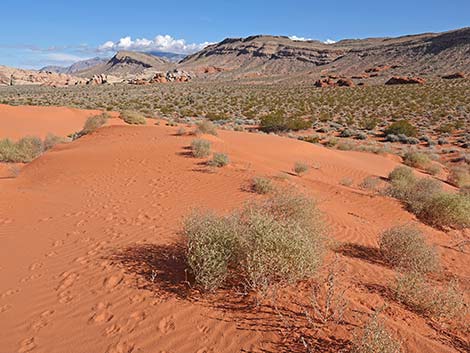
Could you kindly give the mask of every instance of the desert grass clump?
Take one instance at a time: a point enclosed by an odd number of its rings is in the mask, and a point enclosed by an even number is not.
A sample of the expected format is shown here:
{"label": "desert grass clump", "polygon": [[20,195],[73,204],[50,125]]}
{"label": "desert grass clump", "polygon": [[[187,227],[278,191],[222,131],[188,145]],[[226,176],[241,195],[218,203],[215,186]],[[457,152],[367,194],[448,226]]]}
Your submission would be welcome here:
{"label": "desert grass clump", "polygon": [[133,111],[122,111],[120,114],[122,120],[128,124],[135,125],[144,125],[146,124],[146,120],[144,116],[141,113]]}
{"label": "desert grass clump", "polygon": [[467,317],[468,313],[468,307],[462,290],[454,279],[448,283],[442,288],[437,287],[427,282],[423,274],[414,272],[408,272],[398,277],[395,284],[392,289],[395,299],[405,305],[410,309],[418,313],[438,319],[442,319],[457,322]]}
{"label": "desert grass clump", "polygon": [[256,177],[252,179],[251,186],[252,191],[258,194],[267,194],[271,193],[274,189],[273,183],[270,179],[263,177]]}
{"label": "desert grass clump", "polygon": [[196,124],[196,133],[199,134],[208,134],[216,136],[217,134],[216,126],[210,121],[206,120],[202,120]]}
{"label": "desert grass clump", "polygon": [[28,163],[42,154],[44,150],[44,145],[40,138],[33,136],[26,136],[15,142],[8,139],[0,139],[0,162],[23,163]]}
{"label": "desert grass clump", "polygon": [[94,131],[106,124],[107,121],[109,117],[108,114],[104,113],[102,114],[90,117],[87,119],[82,129],[79,133],[80,136],[86,135],[93,132]]}
{"label": "desert grass clump", "polygon": [[415,227],[408,225],[404,225],[391,228],[382,233],[379,239],[379,247],[382,255],[387,262],[393,266],[406,271],[411,271],[424,273],[436,270],[439,266],[439,261],[435,249],[427,244],[421,231]]}
{"label": "desert grass clump", "polygon": [[367,190],[377,190],[378,187],[380,183],[380,179],[374,176],[368,176],[359,184],[360,188]]}
{"label": "desert grass clump", "polygon": [[302,162],[296,162],[293,169],[295,173],[299,176],[300,176],[306,173],[309,169],[309,168],[307,164]]}
{"label": "desert grass clump", "polygon": [[196,139],[192,141],[191,145],[191,149],[192,153],[195,158],[204,158],[209,156],[211,151],[211,142],[203,139]]}
{"label": "desert grass clump", "polygon": [[386,328],[382,320],[378,319],[378,315],[376,312],[372,317],[364,326],[360,335],[356,336],[353,341],[353,345],[351,351],[354,353],[399,353],[403,352],[400,342],[392,336]]}
{"label": "desert grass clump", "polygon": [[429,165],[431,161],[429,157],[425,154],[420,152],[410,150],[405,153],[403,157],[403,163],[408,166],[416,168],[424,169]]}
{"label": "desert grass clump", "polygon": [[62,137],[54,135],[55,134],[50,133],[49,132],[43,142],[44,150],[48,150],[52,148],[56,145],[61,143],[65,141],[64,140]]}
{"label": "desert grass clump", "polygon": [[221,153],[214,153],[212,160],[211,160],[207,163],[211,166],[219,168],[223,167],[229,164],[230,160],[227,154]]}
{"label": "desert grass clump", "polygon": [[216,216],[211,213],[192,215],[185,223],[185,233],[187,240],[187,253],[188,263],[197,283],[205,290],[213,290],[220,287],[230,281],[237,281],[248,290],[262,292],[273,283],[289,284],[315,274],[322,262],[324,251],[323,224],[313,201],[302,195],[291,192],[273,194],[268,200],[250,203],[243,208],[229,216]]}

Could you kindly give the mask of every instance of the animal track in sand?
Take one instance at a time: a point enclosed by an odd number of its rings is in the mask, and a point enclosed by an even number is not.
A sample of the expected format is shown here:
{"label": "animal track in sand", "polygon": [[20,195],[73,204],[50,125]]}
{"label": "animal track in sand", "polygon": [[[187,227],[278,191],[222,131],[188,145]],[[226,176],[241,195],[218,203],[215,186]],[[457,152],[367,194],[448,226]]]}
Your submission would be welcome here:
{"label": "animal track in sand", "polygon": [[43,267],[43,263],[39,262],[38,263],[34,263],[30,265],[29,269],[30,271],[34,271]]}
{"label": "animal track in sand", "polygon": [[112,320],[114,316],[109,309],[111,306],[109,303],[107,304],[100,302],[93,308],[94,312],[89,320],[89,322],[99,323],[103,323],[108,322]]}
{"label": "animal track in sand", "polygon": [[116,288],[123,280],[124,279],[123,276],[119,275],[113,275],[113,276],[106,278],[103,282],[103,287],[106,289],[111,290]]}
{"label": "animal track in sand", "polygon": [[60,292],[65,290],[72,286],[79,277],[78,273],[72,272],[65,272],[60,275],[62,279],[59,285],[56,289],[56,291],[60,291]]}
{"label": "animal track in sand", "polygon": [[197,327],[200,332],[204,334],[208,334],[211,331],[209,327],[202,325],[200,325]]}
{"label": "animal track in sand", "polygon": [[1,295],[0,298],[2,298],[2,299],[13,295],[18,293],[21,291],[18,289],[12,289],[8,290]]}
{"label": "animal track in sand", "polygon": [[122,328],[119,326],[115,324],[113,324],[113,325],[107,328],[106,328],[105,332],[105,336],[111,336],[116,334],[122,331]]}
{"label": "animal track in sand", "polygon": [[175,324],[172,316],[171,316],[163,318],[159,323],[158,326],[159,331],[165,334],[167,334],[172,331],[175,330]]}
{"label": "animal track in sand", "polygon": [[25,353],[30,352],[36,348],[37,346],[35,342],[35,338],[33,337],[32,337],[22,341],[20,344],[20,349],[19,347],[18,353]]}
{"label": "animal track in sand", "polygon": [[6,312],[7,311],[11,309],[12,307],[11,305],[8,304],[0,306],[0,313]]}
{"label": "animal track in sand", "polygon": [[31,324],[31,329],[36,332],[45,327],[49,324],[48,318],[54,314],[54,310],[47,310],[40,314],[39,318]]}
{"label": "animal track in sand", "polygon": [[131,353],[134,351],[135,347],[135,345],[124,341],[125,342],[119,342],[116,344],[115,345],[111,345],[106,352],[107,353]]}

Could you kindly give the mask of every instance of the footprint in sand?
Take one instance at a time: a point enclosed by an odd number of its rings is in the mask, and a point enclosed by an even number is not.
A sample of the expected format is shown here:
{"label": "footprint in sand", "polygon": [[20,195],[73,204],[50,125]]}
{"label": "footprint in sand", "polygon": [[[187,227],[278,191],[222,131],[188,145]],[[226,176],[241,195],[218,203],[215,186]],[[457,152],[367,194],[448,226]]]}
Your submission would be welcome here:
{"label": "footprint in sand", "polygon": [[0,297],[1,298],[3,299],[4,298],[11,296],[20,292],[20,290],[19,289],[13,290],[15,289],[11,289],[3,293]]}
{"label": "footprint in sand", "polygon": [[167,334],[172,331],[175,330],[175,324],[173,320],[173,317],[168,317],[164,318],[159,322],[158,326],[158,330],[163,333],[166,334]]}
{"label": "footprint in sand", "polygon": [[90,323],[103,323],[108,322],[112,320],[114,316],[110,311],[109,309],[111,305],[110,304],[106,304],[101,302],[96,305],[93,309],[94,311],[92,315],[89,320]]}
{"label": "footprint in sand", "polygon": [[121,327],[115,324],[113,324],[113,325],[107,328],[106,327],[105,334],[107,336],[111,336],[120,333],[122,331]]}
{"label": "footprint in sand", "polygon": [[111,290],[116,288],[123,280],[123,276],[119,275],[113,275],[113,276],[106,278],[103,282],[103,287],[106,289]]}
{"label": "footprint in sand", "polygon": [[80,276],[76,273],[72,272],[65,272],[60,275],[62,279],[59,285],[56,289],[56,291],[61,292],[71,287],[79,277]]}
{"label": "footprint in sand", "polygon": [[11,305],[8,304],[0,306],[0,313],[3,313],[11,309]]}
{"label": "footprint in sand", "polygon": [[134,351],[135,347],[135,345],[124,341],[125,342],[119,342],[115,345],[110,346],[107,351],[107,353],[131,353]]}
{"label": "footprint in sand", "polygon": [[36,348],[37,346],[35,342],[35,338],[33,337],[32,337],[22,341],[20,344],[20,348],[18,349],[18,353],[25,353],[30,352]]}
{"label": "footprint in sand", "polygon": [[43,267],[43,263],[39,262],[38,263],[34,263],[30,265],[29,269],[30,271],[34,271],[39,269]]}
{"label": "footprint in sand", "polygon": [[210,328],[206,326],[200,325],[197,327],[200,332],[204,334],[208,334],[210,332]]}

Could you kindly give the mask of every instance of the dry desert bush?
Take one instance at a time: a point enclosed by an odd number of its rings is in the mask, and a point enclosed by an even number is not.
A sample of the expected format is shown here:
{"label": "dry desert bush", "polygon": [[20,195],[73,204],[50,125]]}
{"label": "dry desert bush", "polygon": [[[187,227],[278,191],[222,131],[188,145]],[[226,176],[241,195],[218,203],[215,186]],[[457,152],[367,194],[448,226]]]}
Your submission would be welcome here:
{"label": "dry desert bush", "polygon": [[190,216],[185,223],[184,231],[187,241],[187,253],[188,263],[197,283],[205,290],[214,290],[231,280],[242,278],[242,282],[247,290],[264,291],[273,283],[292,283],[315,274],[322,261],[324,252],[324,227],[318,212],[312,200],[300,194],[286,191],[277,193],[264,201],[249,203],[242,209],[228,216],[216,216],[211,213],[197,213]]}
{"label": "dry desert bush", "polygon": [[296,162],[294,165],[293,170],[298,176],[302,176],[304,174],[308,172],[309,168],[307,164],[303,162]]}
{"label": "dry desert bush", "polygon": [[210,155],[211,147],[211,142],[203,139],[196,139],[192,141],[191,146],[192,153],[195,158],[204,158],[209,156]]}
{"label": "dry desert bush", "polygon": [[109,117],[108,114],[104,113],[102,114],[90,117],[87,119],[82,129],[79,133],[81,136],[86,135],[96,130],[106,124],[107,121]]}
{"label": "dry desert bush", "polygon": [[428,245],[421,231],[415,227],[410,225],[403,225],[391,228],[382,233],[379,239],[379,247],[382,255],[389,264],[403,270],[423,273],[435,271],[439,268],[439,260],[436,251],[432,246]]}
{"label": "dry desert bush", "polygon": [[16,142],[12,141],[8,139],[0,139],[0,162],[27,163],[38,157],[43,153],[44,149],[43,143],[40,138],[32,136],[28,136],[22,138]]}
{"label": "dry desert bush", "polygon": [[211,160],[207,163],[211,166],[219,168],[223,167],[229,164],[230,161],[229,156],[223,153],[214,153],[212,160]]}
{"label": "dry desert bush", "polygon": [[251,188],[255,193],[262,194],[267,194],[271,193],[274,189],[273,183],[270,179],[263,177],[255,177],[254,179],[253,177],[251,184]]}
{"label": "dry desert bush", "polygon": [[217,135],[217,133],[216,126],[211,122],[207,120],[205,120],[198,122],[196,125],[196,133],[199,134],[206,134]]}
{"label": "dry desert bush", "polygon": [[135,111],[130,111],[126,110],[121,112],[120,115],[123,121],[127,123],[127,124],[136,125],[144,125],[146,124],[146,120],[144,116],[140,113]]}

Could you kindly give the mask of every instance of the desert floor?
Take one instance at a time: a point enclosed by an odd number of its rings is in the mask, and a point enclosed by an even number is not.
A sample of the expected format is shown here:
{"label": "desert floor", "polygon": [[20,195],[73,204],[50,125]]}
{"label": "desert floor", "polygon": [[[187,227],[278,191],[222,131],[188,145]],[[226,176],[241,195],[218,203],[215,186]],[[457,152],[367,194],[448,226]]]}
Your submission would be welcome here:
{"label": "desert floor", "polygon": [[[255,176],[272,177],[281,186],[298,189],[315,197],[329,227],[328,237],[345,246],[342,251],[331,251],[330,261],[336,254],[341,265],[340,281],[347,289],[348,311],[345,316],[346,324],[322,327],[315,339],[318,351],[339,351],[347,348],[354,331],[367,319],[371,312],[387,303],[384,313],[387,325],[403,342],[409,352],[462,352],[469,347],[465,337],[453,336],[436,328],[431,321],[408,310],[387,297],[387,288],[397,273],[377,259],[377,239],[382,230],[401,223],[417,223],[432,244],[437,245],[443,269],[441,277],[456,276],[465,290],[470,290],[470,254],[453,247],[467,235],[460,231],[440,232],[421,223],[396,200],[360,189],[357,185],[368,176],[386,177],[399,163],[400,158],[358,152],[331,150],[320,146],[281,137],[241,132],[219,131],[218,136],[204,136],[213,142],[213,150],[230,155],[231,165],[216,170],[206,167],[203,160],[191,158],[188,148],[194,136],[177,136],[177,128],[163,125],[127,126],[117,119],[111,119],[110,125],[73,142],[59,145],[22,168],[17,177],[12,177],[6,164],[0,167],[0,351],[49,353],[82,352],[128,353],[132,352],[179,353],[270,352],[303,351],[293,334],[285,334],[289,329],[268,301],[255,308],[244,295],[225,290],[212,294],[202,294],[187,283],[183,255],[181,230],[184,217],[194,209],[214,209],[223,214],[258,196],[249,191],[250,180]],[[0,137],[16,138],[32,134],[42,136],[49,132],[65,136],[80,129],[85,119],[94,112],[65,108],[12,107],[0,105]],[[285,289],[278,305],[296,325],[302,325],[302,316],[294,300],[308,294],[308,283],[301,283],[295,288]],[[312,166],[306,176],[298,177],[290,173],[295,161],[303,161]],[[351,188],[340,184],[344,177],[354,180]]]}

